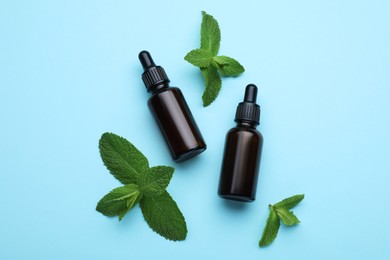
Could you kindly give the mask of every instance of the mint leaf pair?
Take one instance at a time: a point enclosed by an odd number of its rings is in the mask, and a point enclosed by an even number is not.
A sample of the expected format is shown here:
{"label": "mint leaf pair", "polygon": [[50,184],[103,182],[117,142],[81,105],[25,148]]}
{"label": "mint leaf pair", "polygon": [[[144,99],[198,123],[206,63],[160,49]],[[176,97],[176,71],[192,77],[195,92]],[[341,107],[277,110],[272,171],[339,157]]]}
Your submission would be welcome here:
{"label": "mint leaf pair", "polygon": [[220,75],[225,76],[237,76],[245,71],[244,67],[239,62],[232,58],[225,56],[217,56],[220,46],[221,35],[218,23],[212,16],[203,11],[202,13],[203,17],[201,27],[201,45],[200,49],[196,49],[189,52],[184,58],[187,61],[193,65],[199,67],[205,82],[205,90],[202,97],[203,103],[205,107],[211,104],[216,98],[221,88],[222,83]]}
{"label": "mint leaf pair", "polygon": [[269,204],[270,213],[265,227],[261,238],[259,242],[259,247],[264,247],[270,244],[276,238],[280,226],[280,222],[288,226],[292,226],[300,223],[299,219],[294,215],[292,211],[288,210],[299,204],[298,203],[304,199],[304,194],[300,195],[296,195],[285,199],[273,205]]}
{"label": "mint leaf pair", "polygon": [[162,166],[150,167],[147,158],[132,144],[124,138],[112,133],[104,133],[99,142],[100,155],[105,165],[112,175],[121,182],[124,186],[116,188],[103,197],[97,204],[96,210],[104,215],[112,217],[117,215],[120,221],[125,215],[128,212],[139,203],[144,217],[150,228],[160,235],[170,240],[176,241],[185,239],[187,234],[187,226],[183,215],[175,202],[166,190],[172,177],[174,171],[174,167]]}

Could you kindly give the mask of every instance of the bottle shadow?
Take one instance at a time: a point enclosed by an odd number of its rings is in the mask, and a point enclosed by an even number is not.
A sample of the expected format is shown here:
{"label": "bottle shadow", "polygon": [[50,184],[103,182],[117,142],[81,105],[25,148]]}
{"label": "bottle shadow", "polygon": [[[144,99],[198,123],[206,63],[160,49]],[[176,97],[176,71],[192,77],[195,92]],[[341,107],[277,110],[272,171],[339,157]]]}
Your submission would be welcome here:
{"label": "bottle shadow", "polygon": [[248,203],[246,202],[237,201],[222,199],[222,203],[224,207],[232,211],[239,212],[241,212],[247,209],[248,207]]}

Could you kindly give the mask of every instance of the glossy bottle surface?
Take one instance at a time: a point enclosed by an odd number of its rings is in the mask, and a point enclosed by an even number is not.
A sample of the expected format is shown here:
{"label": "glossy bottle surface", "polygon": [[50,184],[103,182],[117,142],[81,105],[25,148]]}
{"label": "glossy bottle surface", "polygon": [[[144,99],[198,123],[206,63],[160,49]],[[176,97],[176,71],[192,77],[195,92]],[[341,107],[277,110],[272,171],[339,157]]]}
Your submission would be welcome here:
{"label": "glossy bottle surface", "polygon": [[206,145],[196,123],[190,110],[180,89],[169,86],[170,80],[162,67],[155,64],[149,52],[142,50],[139,54],[139,59],[144,70],[142,75],[142,79],[148,92],[152,94],[148,102],[148,106],[160,129],[164,137],[173,158],[174,162],[181,162],[191,158],[206,150]]}
{"label": "glossy bottle surface", "polygon": [[255,200],[258,177],[263,141],[262,135],[253,127],[240,125],[228,131],[226,138],[221,174],[218,191],[220,197],[232,200],[244,201],[249,202]]}
{"label": "glossy bottle surface", "polygon": [[154,93],[148,101],[148,106],[158,125],[166,141],[174,161],[177,162],[181,162],[191,158],[206,150],[206,145],[196,123],[190,110],[180,89],[173,87],[168,87]]}

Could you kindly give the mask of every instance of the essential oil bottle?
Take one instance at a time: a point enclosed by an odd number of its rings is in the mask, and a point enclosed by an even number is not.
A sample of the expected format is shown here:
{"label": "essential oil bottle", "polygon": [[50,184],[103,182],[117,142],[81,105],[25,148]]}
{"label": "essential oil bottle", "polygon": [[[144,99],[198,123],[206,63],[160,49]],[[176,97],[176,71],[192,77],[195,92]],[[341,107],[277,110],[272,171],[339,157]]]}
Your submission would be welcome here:
{"label": "essential oil bottle", "polygon": [[227,133],[225,145],[221,172],[218,193],[219,196],[225,199],[250,202],[255,200],[258,177],[263,141],[263,136],[255,129],[259,125],[260,113],[260,107],[256,104],[257,92],[257,86],[250,84],[246,86],[244,101],[240,103],[237,108],[235,119],[237,126],[233,128]]}
{"label": "essential oil bottle", "polygon": [[139,59],[143,67],[144,71],[142,78],[148,92],[152,94],[148,101],[148,106],[158,125],[165,139],[174,161],[181,162],[191,158],[205,151],[207,146],[194,119],[192,114],[180,89],[176,87],[170,87],[168,78],[164,70],[161,66],[156,66],[149,52],[145,51],[141,51],[139,55]]}

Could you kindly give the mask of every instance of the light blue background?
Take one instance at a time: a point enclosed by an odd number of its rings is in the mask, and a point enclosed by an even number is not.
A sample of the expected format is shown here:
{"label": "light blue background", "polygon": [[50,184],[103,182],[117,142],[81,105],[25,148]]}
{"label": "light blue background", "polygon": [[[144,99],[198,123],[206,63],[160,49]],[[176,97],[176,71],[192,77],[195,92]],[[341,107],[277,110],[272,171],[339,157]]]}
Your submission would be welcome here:
{"label": "light blue background", "polygon": [[[156,1],[34,1],[2,0],[0,7],[0,259],[380,259],[390,259],[390,225],[388,219],[390,211],[390,168],[389,164],[390,130],[390,2],[385,0],[251,1],[194,0]],[[179,205],[186,218],[189,232],[184,243],[167,241],[150,230],[137,207],[121,221],[108,218],[95,211],[96,202],[110,190],[120,185],[103,166],[97,148],[99,137],[108,130],[131,140],[149,159],[151,165],[170,165],[177,169],[168,189]],[[252,204],[229,203],[216,196],[225,133],[234,125],[233,119],[237,103],[241,101],[246,83],[256,83],[259,87],[259,101],[262,111],[260,130],[265,138],[257,198]],[[157,63],[165,67],[173,86],[180,86],[208,144],[208,150],[196,159],[180,164],[173,163],[146,105],[148,97],[140,77],[142,71],[137,56],[142,49],[149,50]],[[245,66],[246,72],[238,78],[225,78],[218,98],[210,107],[202,108],[203,83],[199,70],[183,60],[186,53],[199,46],[201,14],[202,9],[211,14],[219,21],[222,33],[220,54],[234,57]],[[297,193],[306,193],[305,199],[294,211],[303,223],[293,228],[281,227],[278,237],[271,246],[260,250],[258,242],[268,214],[267,205]]]}

